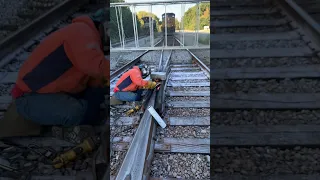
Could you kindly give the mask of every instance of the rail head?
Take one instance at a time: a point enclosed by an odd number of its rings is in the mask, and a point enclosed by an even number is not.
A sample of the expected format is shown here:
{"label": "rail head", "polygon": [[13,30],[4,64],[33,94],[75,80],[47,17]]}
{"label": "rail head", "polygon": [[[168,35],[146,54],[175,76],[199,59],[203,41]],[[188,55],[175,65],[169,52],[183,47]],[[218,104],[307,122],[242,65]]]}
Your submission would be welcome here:
{"label": "rail head", "polygon": [[[187,50],[190,54],[192,57],[192,58],[200,67],[205,73],[208,78],[210,78],[210,68],[207,67],[196,55],[192,53],[189,49],[185,48],[185,50]],[[178,38],[174,37],[178,43],[179,42],[182,46],[182,43]]]}
{"label": "rail head", "polygon": [[298,25],[302,28],[304,32],[306,32],[310,39],[319,47],[320,47],[320,25],[306,12],[294,1],[292,0],[278,0],[274,2],[277,3],[278,3],[283,10],[298,23]]}
{"label": "rail head", "polygon": [[[148,150],[150,145],[149,136],[151,129],[153,121],[152,122],[152,117],[149,111],[145,111],[133,139],[127,152],[124,160],[118,173],[116,177],[116,180],[124,180],[128,178],[133,180],[141,180],[143,176],[143,174],[145,167],[145,163],[147,156],[148,152],[146,151]],[[155,102],[156,93],[154,90],[153,92],[150,99],[148,103],[148,106],[154,106]]]}

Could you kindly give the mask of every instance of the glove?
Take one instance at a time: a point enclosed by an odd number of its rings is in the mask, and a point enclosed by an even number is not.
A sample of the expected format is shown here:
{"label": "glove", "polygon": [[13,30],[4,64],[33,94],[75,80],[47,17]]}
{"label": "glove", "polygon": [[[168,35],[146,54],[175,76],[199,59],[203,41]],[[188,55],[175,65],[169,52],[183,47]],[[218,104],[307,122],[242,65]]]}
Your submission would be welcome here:
{"label": "glove", "polygon": [[154,89],[156,86],[156,82],[150,81],[149,80],[147,85],[142,88],[144,89]]}

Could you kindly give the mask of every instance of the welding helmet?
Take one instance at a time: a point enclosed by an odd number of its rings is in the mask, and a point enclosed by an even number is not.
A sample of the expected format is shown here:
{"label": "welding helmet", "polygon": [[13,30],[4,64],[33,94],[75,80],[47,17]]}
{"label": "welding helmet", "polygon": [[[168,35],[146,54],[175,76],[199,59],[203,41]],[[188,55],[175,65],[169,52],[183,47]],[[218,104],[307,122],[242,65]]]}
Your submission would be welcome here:
{"label": "welding helmet", "polygon": [[138,66],[142,74],[142,77],[145,78],[150,75],[151,71],[151,70],[148,66],[144,64],[141,64]]}

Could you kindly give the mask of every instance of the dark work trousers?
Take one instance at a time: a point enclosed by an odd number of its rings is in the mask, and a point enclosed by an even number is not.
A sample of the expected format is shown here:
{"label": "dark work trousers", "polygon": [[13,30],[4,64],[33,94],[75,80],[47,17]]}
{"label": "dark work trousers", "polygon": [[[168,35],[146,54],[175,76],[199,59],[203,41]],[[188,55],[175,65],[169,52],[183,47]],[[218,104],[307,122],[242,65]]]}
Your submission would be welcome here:
{"label": "dark work trousers", "polygon": [[42,125],[59,125],[67,127],[71,126],[80,125],[92,125],[100,123],[101,120],[100,115],[100,104],[105,101],[106,88],[87,88],[86,90],[80,93],[76,94],[58,93],[46,94],[32,93],[26,94],[16,99],[17,112],[25,118],[35,122]]}
{"label": "dark work trousers", "polygon": [[114,95],[118,100],[123,101],[131,102],[134,101],[140,101],[142,98],[142,94],[144,90],[145,89],[139,89],[139,90],[131,92],[116,92]]}

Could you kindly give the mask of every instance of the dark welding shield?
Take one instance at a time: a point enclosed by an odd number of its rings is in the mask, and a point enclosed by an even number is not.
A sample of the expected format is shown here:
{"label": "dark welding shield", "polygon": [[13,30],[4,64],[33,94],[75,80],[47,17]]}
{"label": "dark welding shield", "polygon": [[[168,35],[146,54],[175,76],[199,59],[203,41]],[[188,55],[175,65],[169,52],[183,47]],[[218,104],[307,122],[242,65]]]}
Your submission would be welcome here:
{"label": "dark welding shield", "polygon": [[138,66],[142,74],[142,77],[145,78],[149,76],[151,72],[151,70],[147,65],[143,64],[142,64]]}

